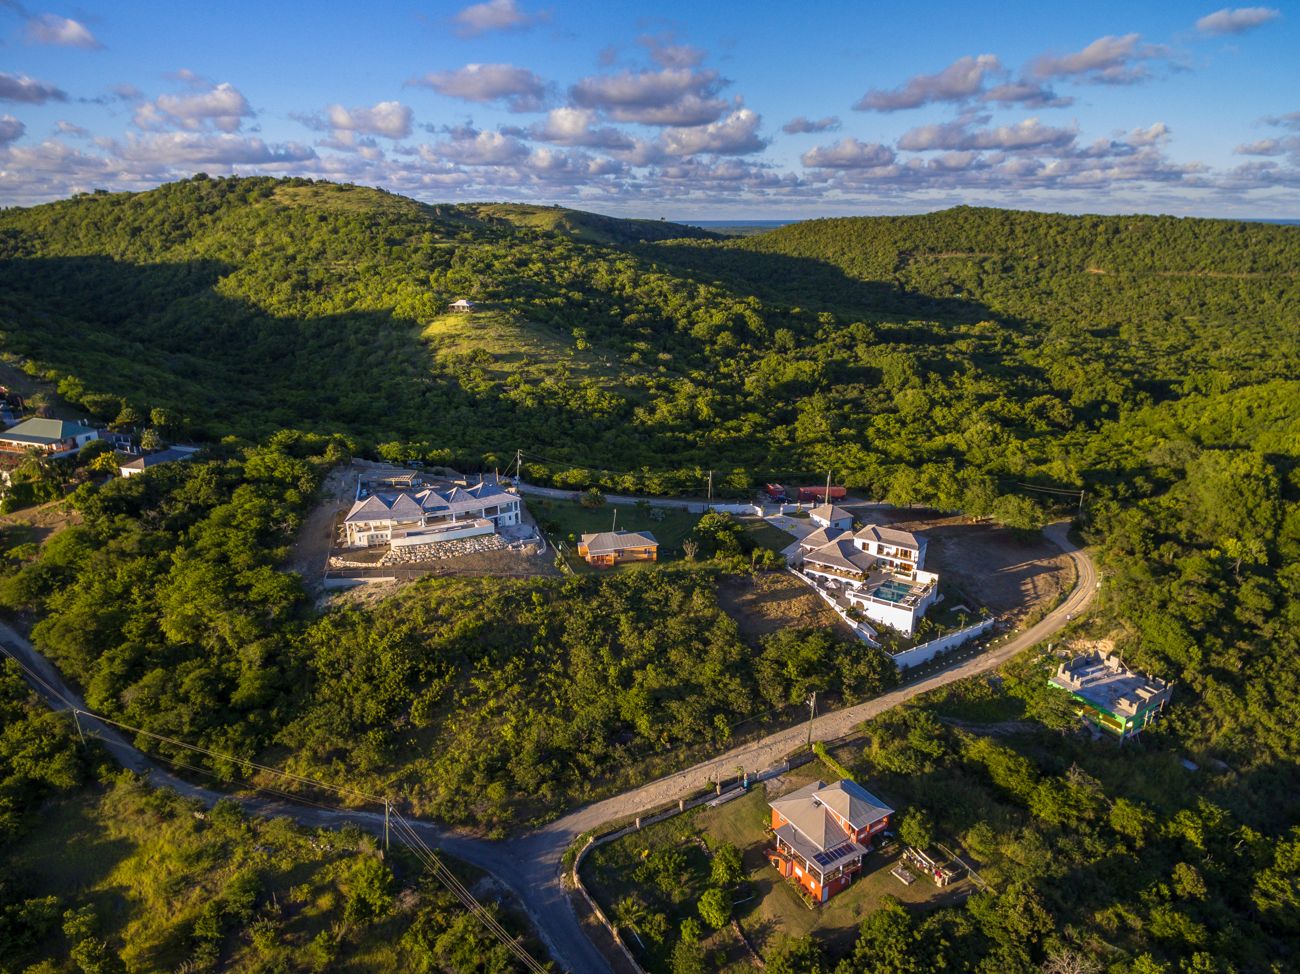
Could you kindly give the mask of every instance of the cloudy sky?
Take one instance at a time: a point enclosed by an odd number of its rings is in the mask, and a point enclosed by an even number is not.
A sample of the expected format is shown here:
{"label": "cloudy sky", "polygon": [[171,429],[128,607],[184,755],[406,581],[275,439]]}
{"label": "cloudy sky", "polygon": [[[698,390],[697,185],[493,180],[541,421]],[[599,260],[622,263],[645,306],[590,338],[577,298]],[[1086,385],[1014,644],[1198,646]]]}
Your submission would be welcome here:
{"label": "cloudy sky", "polygon": [[93,189],[138,189],[197,172],[291,174],[370,184],[428,200],[518,200],[573,205],[615,214],[686,219],[795,218],[831,214],[919,212],[963,202],[1078,212],[1143,212],[1300,218],[1300,3],[1220,8],[1192,3],[882,2],[745,3],[488,0],[481,2],[172,3],[0,0],[0,205],[25,205]]}

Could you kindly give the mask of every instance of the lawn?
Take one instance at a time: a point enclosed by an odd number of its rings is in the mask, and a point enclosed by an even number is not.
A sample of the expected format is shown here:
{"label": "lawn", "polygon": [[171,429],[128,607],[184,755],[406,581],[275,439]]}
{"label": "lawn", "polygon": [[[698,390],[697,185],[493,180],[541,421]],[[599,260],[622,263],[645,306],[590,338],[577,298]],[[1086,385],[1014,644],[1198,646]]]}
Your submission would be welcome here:
{"label": "lawn", "polygon": [[744,528],[749,538],[758,546],[780,552],[794,542],[795,538],[783,531],[764,519],[744,517],[738,519]]}
{"label": "lawn", "polygon": [[[593,510],[572,501],[526,497],[526,503],[534,518],[553,540],[562,541],[574,552],[581,534],[608,531],[616,525],[617,530],[649,531],[660,544],[658,555],[660,562],[682,559],[682,542],[690,535],[699,519],[699,515],[675,508],[655,508],[640,504],[618,506],[607,504]],[[588,567],[574,557],[576,566]]]}
{"label": "lawn", "polygon": [[[626,937],[649,971],[667,971],[672,941],[683,917],[691,916],[700,895],[708,886],[708,857],[703,850],[730,844],[741,850],[745,879],[734,892],[735,915],[750,943],[762,954],[782,936],[816,935],[834,955],[848,951],[860,923],[889,895],[918,909],[927,909],[962,898],[969,888],[963,882],[942,890],[922,879],[906,886],[890,874],[900,852],[897,847],[868,856],[865,873],[853,885],[823,905],[810,908],[796,890],[769,865],[764,851],[770,847],[768,800],[817,779],[830,780],[830,771],[818,761],[793,771],[717,808],[702,807],[596,849],[583,864],[583,877],[588,889],[612,919],[627,912],[619,907],[630,898],[643,900],[651,913],[666,913],[670,934],[664,943],[656,944],[648,937]],[[712,935],[705,947],[724,952],[728,961],[744,963],[745,953],[727,928]]]}

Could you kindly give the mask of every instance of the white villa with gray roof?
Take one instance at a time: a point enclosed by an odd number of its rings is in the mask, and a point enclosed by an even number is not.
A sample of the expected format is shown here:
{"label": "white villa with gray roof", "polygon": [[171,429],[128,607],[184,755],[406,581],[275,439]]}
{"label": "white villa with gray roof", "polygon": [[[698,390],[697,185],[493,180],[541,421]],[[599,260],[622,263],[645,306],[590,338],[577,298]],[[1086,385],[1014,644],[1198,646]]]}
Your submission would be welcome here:
{"label": "white villa with gray roof", "polygon": [[366,495],[359,489],[357,498],[344,521],[345,543],[347,547],[365,547],[388,544],[394,547],[429,544],[496,533],[500,528],[520,524],[521,506],[518,495],[493,483],[481,482],[477,484],[460,483],[393,491],[377,491]]}
{"label": "white villa with gray roof", "polygon": [[801,566],[803,573],[828,592],[861,611],[868,618],[910,636],[921,618],[938,597],[938,574],[922,570],[926,549],[926,540],[909,532],[873,524],[854,532],[845,528],[836,508],[813,520],[821,526],[799,541]]}

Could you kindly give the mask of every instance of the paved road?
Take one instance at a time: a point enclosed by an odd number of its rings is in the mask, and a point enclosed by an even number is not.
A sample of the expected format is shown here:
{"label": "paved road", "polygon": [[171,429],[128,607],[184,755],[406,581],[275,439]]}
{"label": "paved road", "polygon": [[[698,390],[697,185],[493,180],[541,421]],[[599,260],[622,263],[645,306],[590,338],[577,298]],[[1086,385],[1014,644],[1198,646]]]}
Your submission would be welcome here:
{"label": "paved road", "polygon": [[[518,897],[552,955],[565,968],[577,974],[608,974],[608,963],[582,931],[561,882],[562,855],[579,835],[610,821],[664,806],[721,778],[733,777],[738,767],[757,772],[773,766],[805,744],[808,726],[800,724],[614,797],[577,810],[530,834],[499,842],[453,833],[424,822],[411,822],[427,843],[490,873]],[[861,723],[937,687],[991,670],[1020,652],[1052,636],[1092,603],[1098,581],[1091,559],[1068,540],[1066,522],[1049,526],[1045,532],[1072,560],[1078,573],[1075,587],[1064,602],[1027,631],[986,652],[873,700],[816,717],[812,729],[814,740],[829,741],[848,735]],[[183,781],[154,764],[113,729],[83,716],[81,721],[101,737],[116,760],[154,781],[210,804],[225,795]],[[305,825],[333,827],[352,821],[373,832],[382,832],[383,814],[317,809],[256,798],[239,798],[244,807],[255,814],[286,815]],[[56,710],[83,707],[52,667],[15,631],[0,623],[0,640],[59,693],[37,685],[37,692]]]}
{"label": "paved road", "polygon": [[[687,499],[656,497],[641,497],[622,495],[604,494],[606,503],[612,505],[634,505],[639,502],[644,502],[652,507],[681,509],[702,514],[707,504],[704,498]],[[526,494],[554,499],[571,501],[583,492],[537,486],[517,480],[515,485],[521,494]]]}

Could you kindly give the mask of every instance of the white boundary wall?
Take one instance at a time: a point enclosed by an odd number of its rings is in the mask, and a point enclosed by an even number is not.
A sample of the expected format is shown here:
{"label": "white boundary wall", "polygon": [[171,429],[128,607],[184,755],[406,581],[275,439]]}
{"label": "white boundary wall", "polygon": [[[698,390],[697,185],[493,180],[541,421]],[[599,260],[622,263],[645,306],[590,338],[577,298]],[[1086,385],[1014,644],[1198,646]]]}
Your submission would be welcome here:
{"label": "white boundary wall", "polygon": [[992,628],[995,621],[992,617],[980,622],[920,645],[894,656],[892,661],[900,668],[915,666],[928,661],[940,654],[975,638]]}

